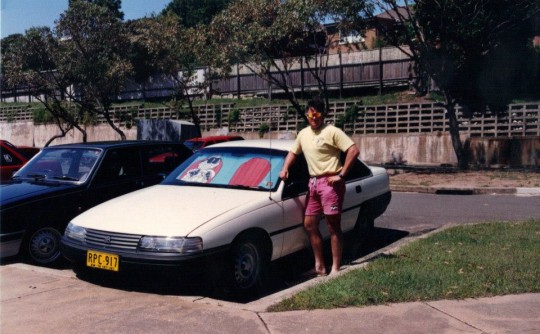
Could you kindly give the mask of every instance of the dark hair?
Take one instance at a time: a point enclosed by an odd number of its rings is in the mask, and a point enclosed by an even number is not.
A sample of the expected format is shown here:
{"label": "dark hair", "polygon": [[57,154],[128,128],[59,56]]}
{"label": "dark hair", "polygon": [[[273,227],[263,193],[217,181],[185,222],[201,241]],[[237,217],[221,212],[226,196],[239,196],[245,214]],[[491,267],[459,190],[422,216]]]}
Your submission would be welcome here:
{"label": "dark hair", "polygon": [[325,104],[324,100],[319,97],[314,97],[314,98],[308,101],[306,109],[307,110],[311,107],[312,107],[322,114],[326,114],[326,111]]}

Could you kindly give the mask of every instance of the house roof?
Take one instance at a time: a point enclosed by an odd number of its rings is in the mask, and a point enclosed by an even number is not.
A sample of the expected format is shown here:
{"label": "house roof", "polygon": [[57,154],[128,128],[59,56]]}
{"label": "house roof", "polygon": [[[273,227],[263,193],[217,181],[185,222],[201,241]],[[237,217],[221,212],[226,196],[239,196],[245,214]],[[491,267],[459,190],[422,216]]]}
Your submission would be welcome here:
{"label": "house roof", "polygon": [[407,9],[405,6],[402,6],[397,8],[397,10],[392,9],[384,12],[376,16],[376,18],[380,19],[384,19],[396,21],[396,22],[401,21],[399,17],[403,17],[406,20],[410,19],[409,18],[409,12],[412,11],[412,8]]}

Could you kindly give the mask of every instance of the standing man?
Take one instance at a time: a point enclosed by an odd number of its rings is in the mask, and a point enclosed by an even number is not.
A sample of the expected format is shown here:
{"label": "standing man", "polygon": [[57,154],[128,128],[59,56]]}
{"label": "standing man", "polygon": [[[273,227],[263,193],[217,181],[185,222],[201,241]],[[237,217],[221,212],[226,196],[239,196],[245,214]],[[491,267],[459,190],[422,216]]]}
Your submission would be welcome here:
{"label": "standing man", "polygon": [[[295,162],[297,156],[303,152],[307,163],[310,176],[309,189],[304,221],[304,226],[309,238],[315,258],[315,273],[320,276],[327,274],[322,247],[322,238],[319,228],[319,215],[324,213],[330,234],[332,255],[333,261],[330,274],[335,274],[340,270],[343,246],[343,238],[341,228],[341,213],[345,191],[345,177],[352,165],[359,155],[359,151],[355,143],[340,129],[332,125],[324,125],[325,111],[325,103],[319,99],[313,99],[307,104],[306,116],[310,126],[301,130],[296,139],[295,144],[286,157],[283,168],[280,172],[280,178],[284,180],[288,178],[289,167]],[[340,160],[341,152],[346,152],[346,157],[343,166]]]}

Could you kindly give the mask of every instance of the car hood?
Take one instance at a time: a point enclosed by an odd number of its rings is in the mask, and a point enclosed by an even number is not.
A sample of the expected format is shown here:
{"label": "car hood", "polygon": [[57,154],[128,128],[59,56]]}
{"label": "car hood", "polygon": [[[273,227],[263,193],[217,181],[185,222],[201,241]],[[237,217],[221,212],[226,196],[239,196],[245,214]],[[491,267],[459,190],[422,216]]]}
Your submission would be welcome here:
{"label": "car hood", "polygon": [[11,182],[0,185],[0,205],[4,208],[10,205],[15,205],[18,203],[31,199],[35,199],[55,193],[64,192],[62,191],[76,187],[76,185],[56,182]]}
{"label": "car hood", "polygon": [[268,192],[204,187],[164,185],[157,185],[121,196],[101,204],[83,213],[71,221],[75,224],[83,227],[112,232],[146,235],[165,236],[186,236],[196,228],[241,206],[258,206],[258,202],[263,199],[268,203]]}

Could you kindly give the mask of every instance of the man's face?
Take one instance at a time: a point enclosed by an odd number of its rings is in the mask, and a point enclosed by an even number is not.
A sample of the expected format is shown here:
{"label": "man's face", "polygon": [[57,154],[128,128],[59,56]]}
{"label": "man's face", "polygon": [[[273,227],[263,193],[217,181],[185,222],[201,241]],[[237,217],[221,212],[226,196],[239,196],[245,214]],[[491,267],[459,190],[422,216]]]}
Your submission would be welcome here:
{"label": "man's face", "polygon": [[324,117],[322,113],[318,112],[315,108],[311,107],[306,111],[306,116],[311,127],[311,128],[315,130],[320,128],[323,124],[324,120]]}

